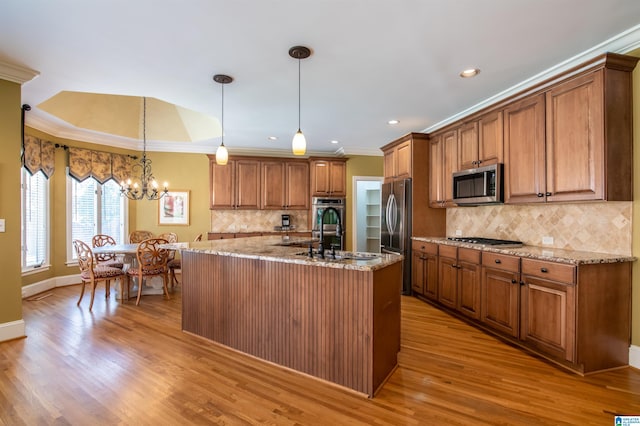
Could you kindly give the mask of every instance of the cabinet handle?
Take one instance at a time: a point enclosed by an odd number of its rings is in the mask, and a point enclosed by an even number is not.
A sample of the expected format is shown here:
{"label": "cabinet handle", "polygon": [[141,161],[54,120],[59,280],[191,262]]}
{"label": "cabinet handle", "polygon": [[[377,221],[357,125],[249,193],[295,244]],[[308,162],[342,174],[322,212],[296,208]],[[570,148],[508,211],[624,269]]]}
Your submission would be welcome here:
{"label": "cabinet handle", "polygon": [[499,259],[495,259],[495,263],[498,264],[502,263],[501,262],[501,260]]}
{"label": "cabinet handle", "polygon": [[548,271],[548,269],[546,268],[542,268],[539,270],[543,273],[547,273]]}
{"label": "cabinet handle", "polygon": [[515,279],[513,279],[511,280],[512,284],[516,284],[518,281]]}
{"label": "cabinet handle", "polygon": [[477,163],[479,166],[482,162],[482,160],[478,160]]}
{"label": "cabinet handle", "polygon": [[543,193],[537,193],[537,197],[541,198],[545,195]]}
{"label": "cabinet handle", "polygon": [[522,286],[526,284],[525,283],[524,281],[520,281],[520,283],[518,283]]}
{"label": "cabinet handle", "polygon": [[553,195],[552,194],[551,192],[546,192],[546,196],[548,197]]}

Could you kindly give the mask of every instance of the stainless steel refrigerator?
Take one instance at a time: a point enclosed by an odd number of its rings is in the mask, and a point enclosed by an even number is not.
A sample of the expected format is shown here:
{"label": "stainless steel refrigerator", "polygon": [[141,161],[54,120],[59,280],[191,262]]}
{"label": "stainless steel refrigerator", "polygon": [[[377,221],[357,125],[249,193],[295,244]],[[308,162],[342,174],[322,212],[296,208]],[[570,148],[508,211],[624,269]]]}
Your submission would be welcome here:
{"label": "stainless steel refrigerator", "polygon": [[397,253],[404,255],[403,268],[403,279],[402,294],[411,294],[411,212],[412,208],[411,201],[411,178],[390,183],[386,183],[382,185],[381,233],[381,248],[383,253]]}

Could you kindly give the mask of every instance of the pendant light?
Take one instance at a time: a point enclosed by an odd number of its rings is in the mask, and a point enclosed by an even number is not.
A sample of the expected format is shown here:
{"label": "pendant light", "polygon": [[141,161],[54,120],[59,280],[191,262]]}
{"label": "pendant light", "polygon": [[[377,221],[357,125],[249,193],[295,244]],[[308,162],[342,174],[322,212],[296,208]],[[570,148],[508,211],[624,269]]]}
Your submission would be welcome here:
{"label": "pendant light", "polygon": [[151,160],[147,159],[146,150],[146,97],[143,97],[143,151],[140,163],[133,165],[132,170],[140,170],[141,174],[139,178],[134,179],[130,178],[120,183],[120,189],[121,195],[126,197],[131,200],[141,200],[146,198],[148,200],[156,200],[161,198],[168,193],[168,183],[165,181],[162,191],[159,191],[158,184],[153,175],[151,167]]}
{"label": "pendant light", "polygon": [[216,164],[221,165],[226,165],[228,161],[228,151],[224,144],[224,85],[232,82],[233,78],[227,75],[220,74],[216,74],[213,78],[214,81],[221,84],[222,90],[222,96],[221,119],[221,127],[222,133],[221,138],[221,142],[220,146],[216,149]]}
{"label": "pendant light", "polygon": [[300,124],[301,108],[301,84],[300,63],[301,59],[307,58],[312,54],[309,48],[302,46],[295,46],[289,49],[289,55],[293,58],[298,60],[298,129],[292,140],[292,150],[294,155],[304,155],[306,151],[306,140],[304,135],[301,130]]}

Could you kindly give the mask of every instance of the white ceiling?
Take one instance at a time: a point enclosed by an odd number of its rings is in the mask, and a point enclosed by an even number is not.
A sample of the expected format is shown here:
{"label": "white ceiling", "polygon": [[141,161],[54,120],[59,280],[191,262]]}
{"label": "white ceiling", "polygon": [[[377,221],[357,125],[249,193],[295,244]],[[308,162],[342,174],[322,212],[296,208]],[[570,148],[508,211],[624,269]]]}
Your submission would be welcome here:
{"label": "white ceiling", "polygon": [[[225,87],[225,143],[231,154],[255,151],[262,153],[290,153],[291,138],[297,129],[298,62],[287,55],[290,46],[307,45],[314,53],[302,62],[302,127],[311,153],[380,154],[378,148],[408,132],[434,128],[461,113],[575,56],[581,60],[606,50],[626,51],[639,47],[640,1],[636,0],[162,0],[5,0],[0,7],[0,61],[37,71],[40,76],[23,84],[22,102],[32,105],[26,124],[57,136],[140,149],[140,142],[80,130],[38,109],[37,105],[63,90],[152,97],[216,117],[221,111],[221,87],[211,79],[217,72],[232,75],[236,81]],[[214,153],[219,138],[197,142],[149,142],[149,150]],[[461,79],[458,72],[469,67],[480,67],[481,73],[474,79]],[[386,123],[393,117],[401,122],[394,127]],[[268,141],[268,136],[278,136],[278,141]]]}

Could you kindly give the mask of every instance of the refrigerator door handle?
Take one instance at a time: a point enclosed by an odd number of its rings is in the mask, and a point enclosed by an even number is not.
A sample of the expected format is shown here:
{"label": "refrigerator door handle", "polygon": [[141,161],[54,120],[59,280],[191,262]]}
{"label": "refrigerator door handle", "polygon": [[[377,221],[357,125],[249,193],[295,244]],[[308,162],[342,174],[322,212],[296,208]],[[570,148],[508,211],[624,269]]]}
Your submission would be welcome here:
{"label": "refrigerator door handle", "polygon": [[390,235],[392,235],[395,233],[396,219],[395,208],[396,210],[396,202],[394,194],[390,194],[387,204],[387,228]]}

